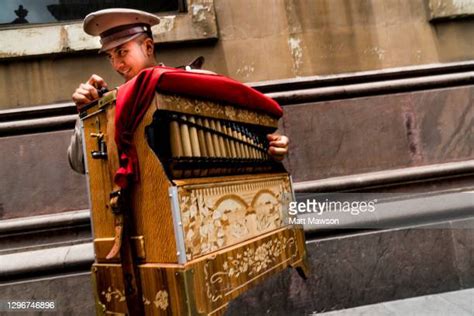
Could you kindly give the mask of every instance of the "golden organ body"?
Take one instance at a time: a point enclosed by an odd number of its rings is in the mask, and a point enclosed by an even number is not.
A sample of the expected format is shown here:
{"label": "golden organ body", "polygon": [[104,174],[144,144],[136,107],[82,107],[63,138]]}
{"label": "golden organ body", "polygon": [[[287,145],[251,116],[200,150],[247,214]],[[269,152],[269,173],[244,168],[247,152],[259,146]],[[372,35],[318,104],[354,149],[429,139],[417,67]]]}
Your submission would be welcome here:
{"label": "golden organ body", "polygon": [[98,313],[134,314],[129,307],[133,295],[141,304],[142,312],[147,315],[209,315],[222,314],[229,301],[271,275],[288,267],[294,267],[305,273],[305,258],[304,235],[301,227],[288,225],[287,206],[293,198],[290,178],[281,165],[268,156],[266,136],[277,128],[277,119],[269,115],[230,105],[178,96],[157,93],[135,132],[133,138],[138,155],[140,181],[132,186],[128,195],[128,216],[121,215],[115,207],[113,176],[119,166],[117,149],[114,140],[115,91],[112,91],[100,100],[81,110],[88,175],[96,259],[92,269],[95,282]]}

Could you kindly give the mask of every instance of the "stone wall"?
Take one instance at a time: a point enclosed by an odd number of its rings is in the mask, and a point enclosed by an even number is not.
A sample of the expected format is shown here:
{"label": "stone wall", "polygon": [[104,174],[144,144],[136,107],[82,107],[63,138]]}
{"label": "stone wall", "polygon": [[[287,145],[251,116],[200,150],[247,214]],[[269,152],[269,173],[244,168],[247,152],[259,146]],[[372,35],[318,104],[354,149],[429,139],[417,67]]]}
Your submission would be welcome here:
{"label": "stone wall", "polygon": [[[430,22],[430,10],[426,0],[398,0],[376,1],[356,0],[352,1],[340,0],[264,0],[260,1],[242,0],[229,1],[214,0],[218,31],[218,39],[170,44],[157,46],[157,59],[171,66],[183,65],[202,54],[207,60],[205,67],[244,82],[250,82],[381,69],[406,66],[469,60],[474,59],[474,29],[472,20],[453,20],[437,23]],[[92,72],[105,77],[111,86],[119,85],[123,80],[113,71],[106,60],[94,51],[79,52],[18,58],[2,57],[0,64],[0,109],[53,103],[68,100],[79,83],[87,80]],[[191,34],[184,34],[182,38],[192,38]],[[183,28],[181,32],[193,32],[187,28]]]}

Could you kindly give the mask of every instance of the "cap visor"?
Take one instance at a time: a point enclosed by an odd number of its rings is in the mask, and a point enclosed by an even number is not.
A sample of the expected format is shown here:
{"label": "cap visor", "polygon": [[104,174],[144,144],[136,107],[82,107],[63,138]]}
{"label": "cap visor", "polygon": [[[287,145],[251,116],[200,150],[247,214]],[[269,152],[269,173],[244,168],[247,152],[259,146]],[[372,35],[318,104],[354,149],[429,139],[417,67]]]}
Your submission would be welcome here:
{"label": "cap visor", "polygon": [[102,53],[109,50],[117,47],[134,39],[138,37],[143,34],[147,34],[143,32],[141,33],[134,34],[130,36],[126,36],[109,42],[102,45],[101,50],[100,48],[99,53]]}

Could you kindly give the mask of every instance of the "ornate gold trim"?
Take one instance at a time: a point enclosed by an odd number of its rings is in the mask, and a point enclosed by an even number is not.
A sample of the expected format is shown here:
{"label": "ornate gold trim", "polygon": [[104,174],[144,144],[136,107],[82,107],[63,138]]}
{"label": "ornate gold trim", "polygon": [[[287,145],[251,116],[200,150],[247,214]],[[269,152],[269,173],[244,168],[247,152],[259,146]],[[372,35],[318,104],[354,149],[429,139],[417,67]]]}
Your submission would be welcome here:
{"label": "ornate gold trim", "polygon": [[278,119],[262,112],[251,111],[245,108],[226,104],[220,104],[215,102],[196,99],[175,95],[169,94],[156,93],[153,103],[156,103],[158,109],[175,111],[193,115],[201,115],[203,116],[240,122],[266,126],[277,128],[278,126]]}

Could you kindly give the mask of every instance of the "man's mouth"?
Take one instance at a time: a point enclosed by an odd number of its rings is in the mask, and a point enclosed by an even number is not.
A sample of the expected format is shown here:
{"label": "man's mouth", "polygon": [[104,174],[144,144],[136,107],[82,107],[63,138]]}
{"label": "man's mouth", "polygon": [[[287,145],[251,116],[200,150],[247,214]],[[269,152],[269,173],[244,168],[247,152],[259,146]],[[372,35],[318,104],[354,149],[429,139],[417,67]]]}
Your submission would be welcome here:
{"label": "man's mouth", "polygon": [[128,73],[129,74],[131,70],[129,69],[122,71],[118,71],[121,76],[124,77],[128,77]]}

